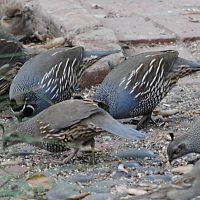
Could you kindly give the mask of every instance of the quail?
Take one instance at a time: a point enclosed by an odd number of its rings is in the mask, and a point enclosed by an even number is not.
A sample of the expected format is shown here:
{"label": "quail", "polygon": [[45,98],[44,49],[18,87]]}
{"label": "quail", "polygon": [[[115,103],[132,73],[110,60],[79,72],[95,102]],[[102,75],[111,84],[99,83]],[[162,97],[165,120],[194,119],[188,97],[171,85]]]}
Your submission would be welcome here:
{"label": "quail", "polygon": [[41,12],[38,6],[32,2],[27,2],[19,1],[13,0],[15,1],[8,1],[4,6],[3,4],[1,9],[0,9],[2,17],[0,21],[0,27],[6,31],[7,32],[13,34],[18,37],[19,41],[24,41],[28,38],[36,37],[39,41],[42,41],[46,39],[45,37],[47,37],[52,38],[54,34],[54,36],[60,36],[60,34],[55,25],[46,17],[42,16]]}
{"label": "quail", "polygon": [[178,79],[195,71],[200,70],[200,64],[195,62],[189,61],[185,59],[178,57],[178,52],[173,50],[168,50],[164,51],[149,52],[143,53],[130,57],[115,68],[109,73],[97,89],[94,99],[101,101],[107,106],[107,111],[115,118],[128,118],[142,115],[143,116],[138,123],[137,128],[141,128],[144,123],[151,118],[152,111],[156,107],[178,80]]}
{"label": "quail", "polygon": [[4,30],[0,30],[0,95],[2,95],[9,91],[8,90],[10,86],[12,80],[16,74],[18,70],[22,65],[25,61],[29,59],[29,57],[26,51],[23,47],[21,43],[12,35],[3,31]]}
{"label": "quail", "polygon": [[84,51],[83,47],[78,46],[69,49],[63,48],[52,49],[48,51],[42,53],[36,56],[29,60],[22,66],[13,80],[10,87],[9,96],[11,104],[11,108],[15,116],[20,120],[25,117],[31,117],[37,114],[49,106],[64,100],[70,99],[75,89],[77,89],[79,81],[82,76],[84,69],[91,65],[99,59],[110,54],[119,52],[119,50],[103,51]]}
{"label": "quail", "polygon": [[94,102],[90,100],[75,100],[66,100],[51,106],[47,108],[32,118],[23,122],[18,123],[10,126],[4,134],[2,139],[4,148],[19,143],[23,142],[28,143],[47,150],[51,152],[66,152],[70,149],[73,149],[72,153],[64,161],[67,162],[79,151],[80,146],[84,145],[89,144],[94,148],[94,137],[105,131],[118,136],[133,140],[134,139],[143,139],[145,135],[142,133],[122,124],[110,116],[107,112],[102,109]]}
{"label": "quail", "polygon": [[167,151],[168,156],[170,164],[174,159],[175,159],[179,158],[187,154],[192,153],[199,153],[200,155],[200,126],[199,121],[200,123],[200,117],[196,118],[194,124],[188,129],[186,133],[185,133],[180,136],[176,137],[175,138],[173,133],[170,133],[171,139],[171,141],[168,146]]}

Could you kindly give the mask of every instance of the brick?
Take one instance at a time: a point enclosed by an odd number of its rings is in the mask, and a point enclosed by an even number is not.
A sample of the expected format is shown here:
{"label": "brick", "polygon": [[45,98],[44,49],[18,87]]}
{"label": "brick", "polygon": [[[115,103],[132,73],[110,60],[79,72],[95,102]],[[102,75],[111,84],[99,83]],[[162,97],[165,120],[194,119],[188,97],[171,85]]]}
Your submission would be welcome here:
{"label": "brick", "polygon": [[[184,41],[191,40],[195,40],[200,39],[200,34],[199,30],[200,22],[200,15],[180,15],[176,16],[163,16],[160,18],[156,17],[152,17],[153,20],[157,23],[165,27],[176,34],[179,40]],[[194,17],[197,21],[196,22],[192,22],[192,20]]]}
{"label": "brick", "polygon": [[76,2],[72,0],[64,1],[66,0],[56,0],[58,1],[50,0],[41,0],[43,1],[38,1],[38,4],[41,6],[42,10],[46,10],[49,15],[52,19],[53,22],[58,25],[60,29],[66,36],[71,37],[79,33],[84,32],[89,29],[93,29],[95,27],[102,26],[102,24],[95,18],[91,15],[81,6]]}
{"label": "brick", "polygon": [[117,18],[107,18],[103,20],[103,25],[108,28],[112,29],[116,35],[119,41],[125,42],[138,43],[151,43],[168,42],[175,41],[175,36],[171,33],[170,33],[166,30],[158,27],[153,24],[151,20],[146,20],[142,17],[138,16],[133,16],[135,17],[131,17],[125,18],[127,17]]}
{"label": "brick", "polygon": [[97,28],[99,29],[89,31],[85,33],[80,34],[74,37],[73,44],[83,46],[88,50],[108,50],[117,49],[121,49],[120,44],[119,46],[118,41],[114,33],[111,29],[101,28]]}

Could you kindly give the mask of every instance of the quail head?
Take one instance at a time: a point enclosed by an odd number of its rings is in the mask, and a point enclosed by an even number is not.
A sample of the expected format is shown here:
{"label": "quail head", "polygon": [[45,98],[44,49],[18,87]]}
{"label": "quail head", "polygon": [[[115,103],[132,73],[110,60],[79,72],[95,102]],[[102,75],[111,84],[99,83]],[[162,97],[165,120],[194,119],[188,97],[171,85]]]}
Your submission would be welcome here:
{"label": "quail head", "polygon": [[175,159],[179,158],[187,154],[192,153],[199,153],[200,155],[200,117],[199,117],[195,119],[194,123],[191,124],[191,126],[186,132],[181,135],[175,138],[173,133],[170,133],[171,139],[171,141],[168,146],[167,151],[168,156],[170,164],[174,159]]}
{"label": "quail head", "polygon": [[10,87],[9,96],[11,104],[11,108],[17,118],[21,119],[24,117],[30,117],[36,115],[44,109],[53,104],[65,100],[70,99],[74,91],[78,86],[80,78],[81,78],[85,68],[91,65],[99,59],[110,54],[114,53],[119,52],[119,50],[103,51],[84,51],[83,47],[75,47],[70,49],[62,48],[52,49],[46,52],[44,52],[36,56],[29,60],[22,66],[13,80]]}
{"label": "quail head", "polygon": [[29,57],[26,51],[23,47],[21,43],[12,35],[0,30],[0,95],[1,95],[8,91],[9,88],[12,80],[16,74],[18,70],[26,60],[28,60]]}
{"label": "quail head", "polygon": [[107,112],[102,109],[95,103],[91,101],[81,100],[68,100],[56,104],[49,107],[41,112],[37,115],[30,119],[20,123],[11,126],[4,134],[2,139],[4,148],[22,142],[28,143],[47,150],[51,152],[67,152],[67,150],[72,149],[74,150],[73,154],[66,158],[65,162],[69,161],[77,152],[80,146],[84,145],[89,144],[94,148],[94,137],[105,131],[110,133],[124,138],[133,140],[136,139],[143,139],[145,135],[144,134],[133,129],[120,123],[116,120],[111,117]]}
{"label": "quail head", "polygon": [[168,50],[164,51],[149,52],[143,53],[130,57],[115,68],[108,74],[104,80],[97,89],[95,97],[96,100],[101,101],[108,107],[108,112],[115,118],[126,118],[138,116],[143,115],[143,116],[138,124],[138,129],[146,121],[151,118],[152,111],[156,107],[178,80],[178,79],[195,71],[200,70],[200,63],[197,63],[180,58],[177,51]]}

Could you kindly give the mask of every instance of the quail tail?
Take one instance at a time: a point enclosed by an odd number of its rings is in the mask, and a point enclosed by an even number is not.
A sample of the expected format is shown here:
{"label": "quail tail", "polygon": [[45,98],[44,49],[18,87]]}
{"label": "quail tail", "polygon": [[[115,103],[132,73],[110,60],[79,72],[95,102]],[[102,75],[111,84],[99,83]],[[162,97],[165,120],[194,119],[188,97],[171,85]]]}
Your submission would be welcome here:
{"label": "quail tail", "polygon": [[84,56],[84,58],[95,57],[98,59],[99,57],[99,59],[106,56],[117,53],[121,52],[121,50],[111,50],[107,51],[85,51],[84,54],[83,58]]}
{"label": "quail tail", "polygon": [[94,116],[91,121],[96,124],[97,127],[101,128],[106,131],[113,134],[126,139],[134,140],[138,140],[143,139],[145,138],[145,134],[138,131],[130,127],[124,125],[119,122],[110,116],[111,115],[106,114],[106,115],[107,116],[103,115],[96,117]]}
{"label": "quail tail", "polygon": [[178,65],[186,65],[190,67],[188,68],[194,68],[192,69],[200,70],[200,62],[197,62],[193,61],[178,57],[175,64]]}

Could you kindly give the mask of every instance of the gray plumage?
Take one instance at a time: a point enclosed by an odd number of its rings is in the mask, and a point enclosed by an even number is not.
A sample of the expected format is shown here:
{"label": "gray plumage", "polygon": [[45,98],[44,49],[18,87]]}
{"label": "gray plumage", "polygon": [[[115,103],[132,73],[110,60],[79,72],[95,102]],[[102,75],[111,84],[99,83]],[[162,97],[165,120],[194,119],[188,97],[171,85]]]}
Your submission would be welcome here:
{"label": "gray plumage", "polygon": [[130,57],[115,68],[108,74],[102,83],[97,89],[95,99],[104,103],[108,108],[108,112],[115,118],[126,118],[144,115],[138,125],[139,126],[145,121],[151,117],[151,114],[155,107],[156,107],[178,80],[180,78],[195,71],[200,70],[200,64],[183,59],[178,57],[178,51],[169,50],[165,51],[148,52],[143,53]]}
{"label": "gray plumage", "polygon": [[119,52],[119,50],[107,51],[84,51],[83,47],[75,47],[70,49],[62,48],[52,49],[46,52],[44,52],[34,57],[25,63],[18,72],[16,76],[13,80],[10,88],[9,95],[12,110],[18,118],[29,117],[33,116],[37,114],[49,106],[53,104],[70,98],[77,87],[78,87],[79,81],[83,74],[85,69],[101,58],[110,54],[114,53]]}
{"label": "gray plumage", "polygon": [[107,112],[102,109],[95,103],[91,101],[81,100],[67,100],[54,105],[49,107],[38,114],[29,120],[13,125],[8,128],[6,132],[3,136],[3,146],[7,147],[17,143],[24,142],[40,147],[52,152],[60,152],[65,151],[72,147],[78,150],[81,145],[87,144],[91,142],[95,136],[105,131],[118,136],[133,140],[134,139],[144,139],[144,134],[124,125],[123,125],[116,120],[111,117]]}
{"label": "gray plumage", "polygon": [[192,153],[200,153],[200,118],[197,118],[194,123],[192,123],[191,127],[182,135],[178,137],[174,138],[174,134],[172,132],[170,135],[172,140],[169,144],[168,149],[167,147],[167,152],[170,163],[171,162],[175,159],[179,158],[187,154]]}

